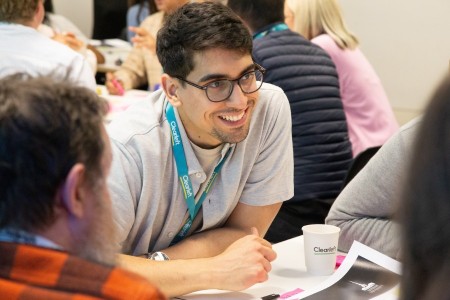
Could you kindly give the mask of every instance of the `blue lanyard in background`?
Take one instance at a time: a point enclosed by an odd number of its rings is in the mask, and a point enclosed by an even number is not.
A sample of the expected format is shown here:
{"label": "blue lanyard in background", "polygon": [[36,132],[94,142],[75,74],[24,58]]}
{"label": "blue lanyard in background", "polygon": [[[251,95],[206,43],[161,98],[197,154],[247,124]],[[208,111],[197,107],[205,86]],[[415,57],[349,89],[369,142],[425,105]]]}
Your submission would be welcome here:
{"label": "blue lanyard in background", "polygon": [[212,186],[224,163],[231,152],[231,148],[229,148],[227,152],[215,168],[197,204],[195,203],[195,199],[191,181],[188,172],[188,167],[180,133],[176,119],[173,107],[169,102],[166,108],[166,115],[171,131],[172,146],[179,179],[183,190],[183,195],[187,204],[189,215],[186,222],[172,241],[170,245],[172,246],[182,240],[187,234],[192,225],[193,221]]}
{"label": "blue lanyard in background", "polygon": [[281,31],[289,29],[287,25],[284,23],[280,23],[273,26],[267,30],[266,30],[262,32],[257,33],[253,35],[253,39],[257,39],[261,38],[265,36],[269,33],[272,32]]}

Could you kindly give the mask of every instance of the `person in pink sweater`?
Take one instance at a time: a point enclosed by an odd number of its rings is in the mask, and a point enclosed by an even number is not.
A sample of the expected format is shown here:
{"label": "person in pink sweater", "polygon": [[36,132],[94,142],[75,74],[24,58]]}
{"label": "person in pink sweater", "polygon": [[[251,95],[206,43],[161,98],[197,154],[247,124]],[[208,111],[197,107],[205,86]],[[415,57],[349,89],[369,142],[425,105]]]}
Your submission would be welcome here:
{"label": "person in pink sweater", "polygon": [[330,56],[335,64],[339,77],[340,91],[347,120],[350,140],[352,144],[353,157],[368,148],[382,145],[392,134],[398,130],[398,124],[395,117],[380,79],[370,63],[358,47],[358,39],[346,28],[337,0],[286,0],[285,11],[286,22],[290,27],[325,50]]}

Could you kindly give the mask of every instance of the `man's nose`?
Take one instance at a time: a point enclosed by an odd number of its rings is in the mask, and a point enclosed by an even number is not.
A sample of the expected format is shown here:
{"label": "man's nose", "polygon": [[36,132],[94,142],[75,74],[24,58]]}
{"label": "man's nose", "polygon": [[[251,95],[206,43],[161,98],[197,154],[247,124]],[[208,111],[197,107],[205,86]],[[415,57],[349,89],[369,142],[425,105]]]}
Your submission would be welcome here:
{"label": "man's nose", "polygon": [[238,83],[239,82],[233,82],[234,86],[233,85],[233,90],[228,100],[226,101],[232,106],[238,108],[243,108],[247,106],[248,97],[246,93],[244,93]]}

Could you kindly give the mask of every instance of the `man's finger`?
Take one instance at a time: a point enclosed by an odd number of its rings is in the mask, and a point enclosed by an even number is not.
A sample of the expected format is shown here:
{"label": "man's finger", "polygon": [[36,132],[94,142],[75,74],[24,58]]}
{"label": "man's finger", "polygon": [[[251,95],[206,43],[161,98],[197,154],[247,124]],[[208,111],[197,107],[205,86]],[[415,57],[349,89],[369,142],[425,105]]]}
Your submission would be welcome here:
{"label": "man's finger", "polygon": [[251,230],[251,234],[254,235],[258,236],[259,238],[259,233],[257,228],[256,227],[252,227]]}

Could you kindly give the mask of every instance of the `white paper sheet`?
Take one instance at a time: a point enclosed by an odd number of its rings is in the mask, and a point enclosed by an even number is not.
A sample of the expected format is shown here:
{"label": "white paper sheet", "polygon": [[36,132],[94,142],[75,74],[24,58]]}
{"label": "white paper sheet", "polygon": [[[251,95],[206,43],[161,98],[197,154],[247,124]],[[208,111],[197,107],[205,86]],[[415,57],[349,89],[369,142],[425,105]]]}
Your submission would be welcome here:
{"label": "white paper sheet", "polygon": [[398,299],[399,295],[399,287],[401,271],[401,264],[397,261],[367,246],[355,241],[345,259],[341,265],[332,276],[317,286],[293,296],[285,299],[289,300],[306,299],[316,300],[341,299],[349,300],[356,299],[387,299],[389,300]]}

